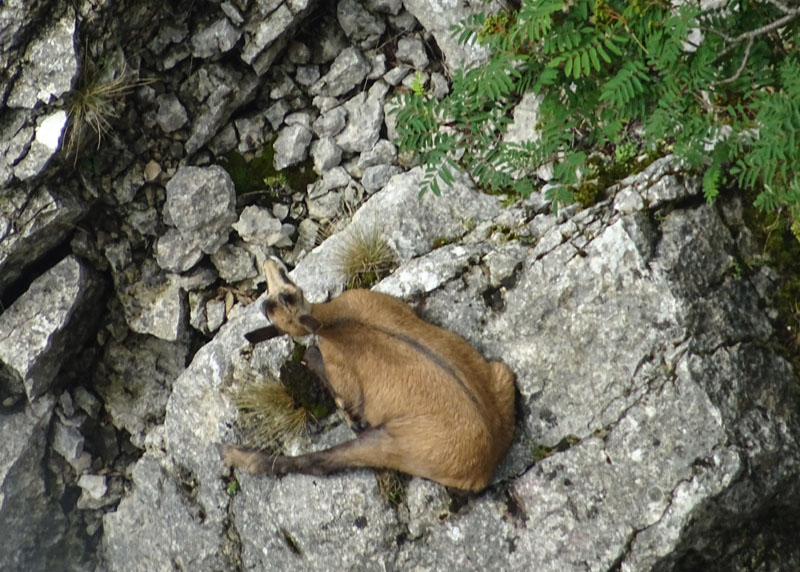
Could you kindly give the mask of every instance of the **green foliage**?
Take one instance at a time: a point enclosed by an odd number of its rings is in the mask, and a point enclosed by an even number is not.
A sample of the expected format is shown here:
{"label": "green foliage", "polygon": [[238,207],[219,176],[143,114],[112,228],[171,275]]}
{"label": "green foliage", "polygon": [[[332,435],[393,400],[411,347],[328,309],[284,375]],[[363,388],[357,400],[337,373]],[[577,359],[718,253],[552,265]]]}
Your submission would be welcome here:
{"label": "green foliage", "polygon": [[221,164],[229,174],[233,180],[237,195],[263,194],[275,200],[283,194],[290,194],[296,190],[303,189],[318,178],[312,167],[312,162],[308,160],[279,172],[274,168],[274,152],[272,141],[268,141],[259,154],[243,154],[234,150],[221,157]]}
{"label": "green foliage", "polygon": [[[610,162],[630,162],[632,157],[656,151],[674,153],[703,175],[703,193],[712,202],[722,188],[733,183],[756,192],[755,204],[763,210],[788,209],[794,219],[800,220],[800,100],[800,7],[790,3],[732,0],[722,9],[702,10],[698,2],[686,2],[677,8],[666,2],[602,0],[523,0],[518,10],[491,15],[474,14],[452,30],[461,43],[477,42],[489,48],[492,56],[486,64],[453,72],[451,93],[440,101],[419,90],[400,96],[398,115],[398,144],[403,151],[412,151],[427,170],[421,192],[441,193],[440,184],[450,184],[458,170],[468,171],[486,190],[527,194],[533,189],[530,178],[512,178],[513,172],[528,172],[551,163],[556,177],[549,196],[557,204],[572,201],[589,156],[604,153]],[[519,144],[503,141],[513,108],[525,93],[536,93],[540,102],[539,139]],[[701,30],[702,41],[693,40]]]}

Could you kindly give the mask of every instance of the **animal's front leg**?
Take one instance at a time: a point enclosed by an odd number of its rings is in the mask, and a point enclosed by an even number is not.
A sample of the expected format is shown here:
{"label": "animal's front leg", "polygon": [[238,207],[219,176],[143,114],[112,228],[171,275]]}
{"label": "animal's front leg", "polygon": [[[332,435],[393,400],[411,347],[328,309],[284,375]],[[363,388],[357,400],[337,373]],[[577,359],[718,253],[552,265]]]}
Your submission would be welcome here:
{"label": "animal's front leg", "polygon": [[361,413],[354,413],[353,410],[363,412],[363,402],[356,407],[352,407],[348,406],[341,397],[337,396],[335,399],[336,406],[341,409],[348,425],[354,432],[359,433],[369,428],[369,424],[364,420]]}
{"label": "animal's front leg", "polygon": [[337,393],[330,383],[321,352],[317,346],[312,346],[306,349],[303,360],[306,366],[320,378],[332,394],[337,407],[343,411],[347,424],[354,432],[359,433],[370,427],[363,419],[363,398],[356,403],[347,403],[342,396]]}

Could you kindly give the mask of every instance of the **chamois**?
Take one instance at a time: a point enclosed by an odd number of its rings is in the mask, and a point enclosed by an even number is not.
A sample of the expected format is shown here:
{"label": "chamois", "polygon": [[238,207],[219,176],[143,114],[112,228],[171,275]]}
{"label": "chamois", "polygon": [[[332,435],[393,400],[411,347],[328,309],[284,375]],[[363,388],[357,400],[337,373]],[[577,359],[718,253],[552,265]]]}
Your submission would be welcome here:
{"label": "chamois", "polygon": [[226,464],[256,473],[279,474],[294,472],[322,475],[347,467],[391,468],[462,490],[479,491],[488,485],[496,467],[508,450],[514,431],[515,374],[503,363],[487,361],[460,336],[421,320],[407,304],[391,296],[367,290],[348,290],[327,303],[309,304],[300,288],[289,279],[285,265],[275,257],[263,263],[268,293],[262,309],[272,324],[245,336],[253,343],[284,334],[295,336],[318,334],[318,347],[307,350],[306,361],[328,387],[358,435],[355,439],[323,451],[294,457],[273,455],[231,445],[222,445],[219,450]]}

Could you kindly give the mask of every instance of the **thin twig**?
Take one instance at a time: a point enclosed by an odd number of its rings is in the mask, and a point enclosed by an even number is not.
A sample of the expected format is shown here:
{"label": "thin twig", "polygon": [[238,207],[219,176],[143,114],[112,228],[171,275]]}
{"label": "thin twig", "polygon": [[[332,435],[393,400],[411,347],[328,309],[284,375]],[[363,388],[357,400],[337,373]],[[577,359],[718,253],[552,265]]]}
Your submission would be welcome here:
{"label": "thin twig", "polygon": [[772,4],[781,11],[785,14],[789,14],[793,12],[793,10],[789,8],[781,2],[777,0],[767,0],[768,2]]}
{"label": "thin twig", "polygon": [[747,45],[740,65],[734,75],[728,78],[715,82],[715,85],[719,85],[724,84],[731,83],[737,80],[740,76],[749,58],[750,52],[755,39],[750,38]]}
{"label": "thin twig", "polygon": [[781,18],[769,24],[742,34],[732,39],[731,44],[720,52],[714,60],[717,61],[726,55],[736,47],[740,42],[747,40],[751,41],[757,37],[769,33],[783,26],[800,15],[800,8],[791,11]]}

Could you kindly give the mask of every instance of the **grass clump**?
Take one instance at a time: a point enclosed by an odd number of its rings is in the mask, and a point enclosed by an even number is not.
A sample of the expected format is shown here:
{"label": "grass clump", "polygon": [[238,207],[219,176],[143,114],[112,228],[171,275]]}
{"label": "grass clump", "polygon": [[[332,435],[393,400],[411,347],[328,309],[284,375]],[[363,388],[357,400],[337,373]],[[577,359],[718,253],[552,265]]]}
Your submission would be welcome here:
{"label": "grass clump", "polygon": [[125,65],[119,74],[115,75],[106,67],[99,67],[87,61],[77,87],[67,95],[67,111],[69,123],[65,150],[68,156],[72,156],[76,163],[86,136],[96,138],[96,148],[99,149],[103,140],[112,130],[112,122],[120,116],[123,99],[138,87],[152,83],[151,79],[134,77]]}
{"label": "grass clump", "polygon": [[281,382],[273,379],[264,379],[243,384],[233,391],[231,398],[239,413],[238,418],[241,430],[247,444],[261,447],[275,447],[282,443],[302,435],[314,418],[310,412],[297,404]]}
{"label": "grass clump", "polygon": [[369,288],[389,274],[396,267],[397,261],[393,250],[381,232],[375,227],[365,228],[358,225],[353,225],[352,230],[344,234],[344,241],[337,255],[337,269],[342,276],[348,289],[359,288]]}
{"label": "grass clump", "polygon": [[389,504],[395,508],[405,501],[407,495],[406,491],[409,478],[401,473],[390,469],[376,470],[376,482],[379,495]]}

